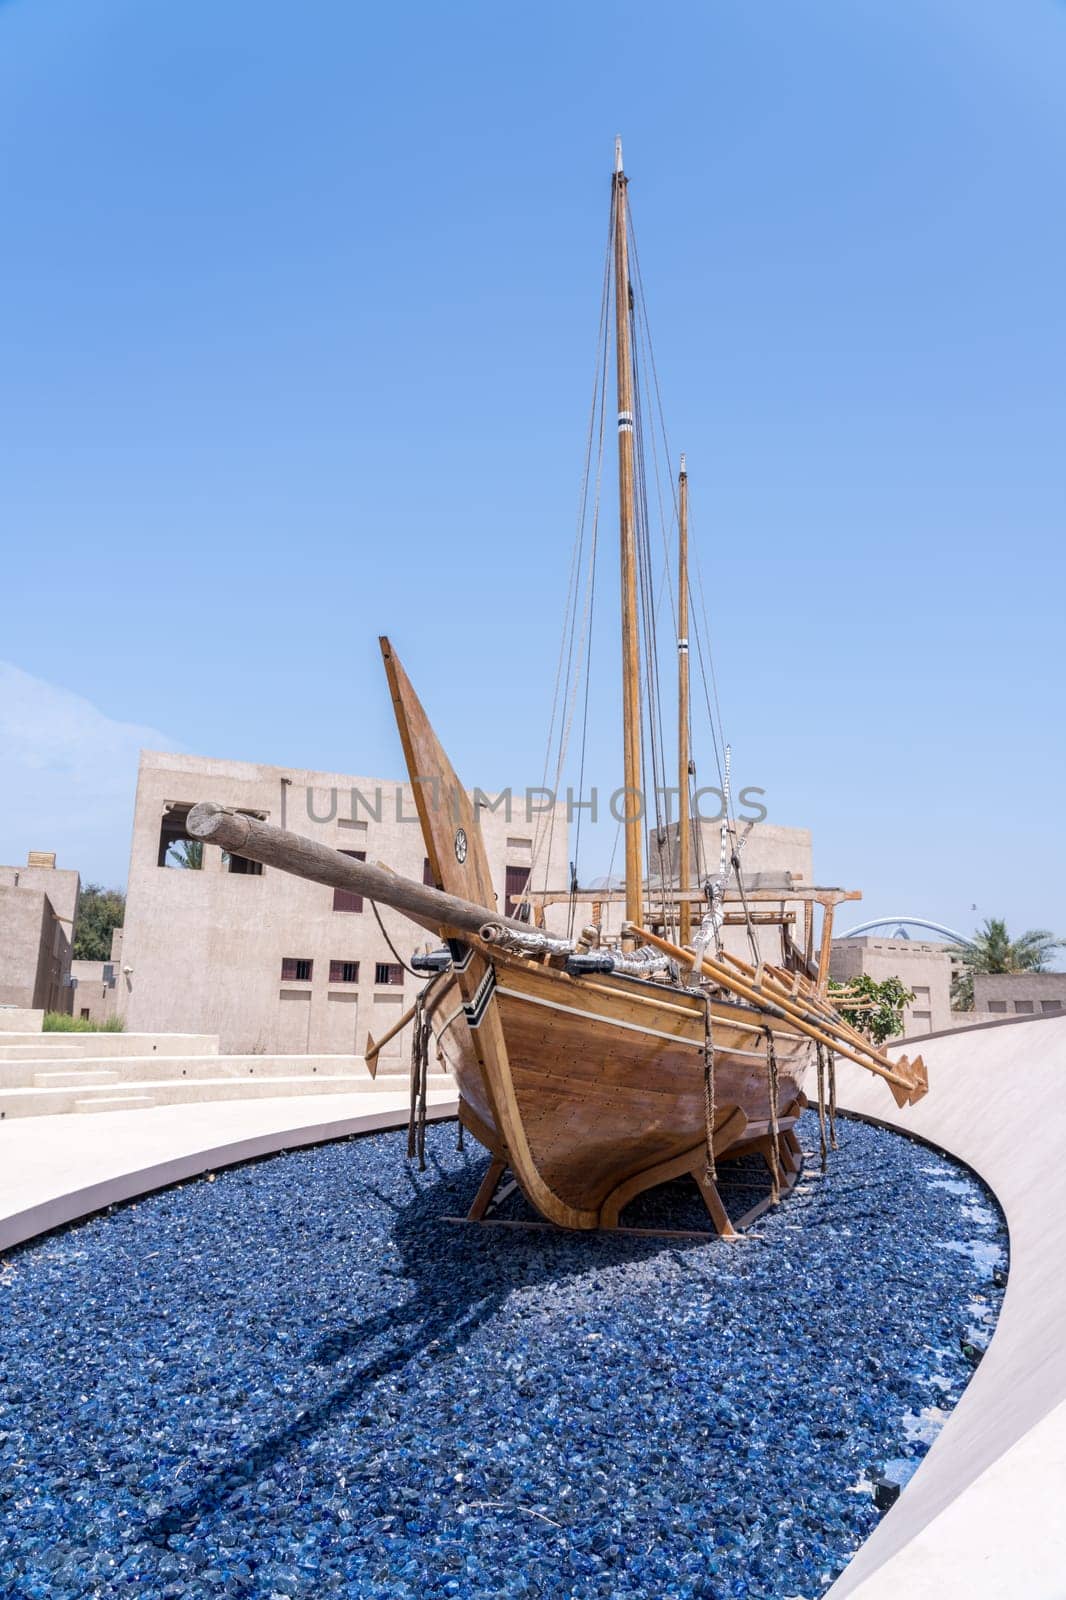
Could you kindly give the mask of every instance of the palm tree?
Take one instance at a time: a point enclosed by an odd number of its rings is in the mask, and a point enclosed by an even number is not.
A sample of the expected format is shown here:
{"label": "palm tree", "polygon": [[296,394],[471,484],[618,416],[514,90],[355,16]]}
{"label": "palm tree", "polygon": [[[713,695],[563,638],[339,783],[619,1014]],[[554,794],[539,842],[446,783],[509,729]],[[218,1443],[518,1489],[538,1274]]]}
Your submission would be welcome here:
{"label": "palm tree", "polygon": [[201,870],[203,866],[203,841],[183,838],[170,843],[167,849],[165,859],[168,866],[191,870]]}
{"label": "palm tree", "polygon": [[952,986],[952,1003],[959,1010],[973,1010],[973,979],[975,974],[1015,973],[1047,970],[1055,950],[1066,945],[1066,941],[1043,929],[1028,930],[1015,940],[1010,939],[1005,920],[989,917],[976,933],[971,944],[949,947],[949,952],[962,969],[956,973]]}

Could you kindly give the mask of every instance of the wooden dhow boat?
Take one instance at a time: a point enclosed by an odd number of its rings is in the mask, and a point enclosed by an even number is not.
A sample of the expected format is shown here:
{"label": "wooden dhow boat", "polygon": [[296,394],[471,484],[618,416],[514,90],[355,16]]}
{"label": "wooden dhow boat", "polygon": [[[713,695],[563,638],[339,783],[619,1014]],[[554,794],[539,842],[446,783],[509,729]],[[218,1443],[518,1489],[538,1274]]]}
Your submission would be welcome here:
{"label": "wooden dhow boat", "polygon": [[[759,1151],[771,1173],[770,1204],[795,1180],[801,1160],[793,1125],[804,1106],[808,1068],[816,1064],[824,1160],[826,1085],[840,1056],[882,1077],[900,1105],[917,1100],[928,1088],[921,1057],[890,1059],[832,1007],[827,991],[834,906],[856,894],[797,883],[744,884],[736,823],[725,818],[719,879],[694,882],[689,701],[688,482],[683,459],[678,484],[678,809],[676,874],[655,884],[643,871],[641,619],[650,616],[638,593],[650,565],[640,548],[642,467],[638,453],[626,179],[618,146],[613,177],[608,286],[612,283],[618,419],[619,541],[621,563],[625,890],[527,892],[515,915],[501,915],[475,810],[388,638],[381,641],[384,665],[434,883],[420,883],[208,801],[190,811],[188,832],[232,852],[334,887],[351,888],[438,936],[443,946],[411,960],[427,981],[414,1006],[396,1025],[413,1027],[412,1122],[425,1107],[427,1062],[434,1052],[456,1079],[461,1124],[490,1152],[491,1162],[468,1216],[483,1220],[507,1172],[542,1219],[569,1229],[618,1228],[625,1206],[639,1193],[686,1173],[693,1176],[718,1234],[736,1237],[719,1194],[716,1175],[722,1162]],[[551,927],[552,907],[577,898],[594,902],[589,923],[578,931]],[[721,932],[731,922],[743,925],[751,941],[751,962],[726,949]],[[626,915],[614,939],[603,932],[603,906],[618,899]],[[763,958],[756,931],[780,930],[780,960]],[[383,1041],[368,1040],[367,1063],[373,1074]],[[792,936],[801,906],[803,936]]]}

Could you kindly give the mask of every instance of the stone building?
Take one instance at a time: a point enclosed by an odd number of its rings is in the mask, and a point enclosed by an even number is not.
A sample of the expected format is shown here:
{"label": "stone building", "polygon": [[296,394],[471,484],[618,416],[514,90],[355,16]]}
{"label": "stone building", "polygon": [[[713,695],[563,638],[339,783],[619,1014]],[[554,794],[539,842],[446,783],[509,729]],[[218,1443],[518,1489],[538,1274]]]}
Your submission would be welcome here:
{"label": "stone building", "polygon": [[73,960],[71,964],[72,993],[72,1014],[98,1026],[116,1015],[117,995],[117,977],[122,945],[122,928],[112,931],[110,957],[109,961]]}
{"label": "stone building", "polygon": [[74,960],[71,965],[72,987],[72,1000],[71,1011],[74,1016],[97,1025],[107,1021],[115,1012],[116,978],[113,963],[87,960]]}
{"label": "stone building", "polygon": [[897,976],[916,997],[905,1007],[903,1034],[909,1036],[946,1030],[954,1025],[950,996],[953,962],[947,947],[930,942],[866,936],[833,940],[830,972],[831,978],[844,982],[865,974],[878,981]]}
{"label": "stone building", "polygon": [[55,853],[30,851],[25,867],[0,866],[0,1005],[23,1009],[71,1012],[71,952],[80,891],[79,873],[71,869],[57,869]]}
{"label": "stone building", "polygon": [[[368,1032],[379,1040],[413,1000],[421,981],[406,974],[401,962],[436,940],[387,907],[379,910],[392,950],[370,904],[350,892],[326,888],[189,840],[185,825],[190,807],[199,800],[215,800],[421,881],[428,881],[428,866],[411,787],[397,782],[144,751],[138,776],[125,921],[117,979],[117,1009],[131,1031],[217,1033],[224,1053],[363,1053]],[[499,905],[509,910],[529,878],[538,823],[519,790],[508,805],[482,807],[481,822]],[[538,865],[537,882],[566,883],[567,828],[562,816]],[[383,1053],[382,1068],[406,1060],[406,1032]]]}
{"label": "stone building", "polygon": [[974,1011],[971,1015],[974,1021],[984,1021],[991,1015],[1029,1015],[1033,1016],[1058,1014],[1066,1010],[1066,972],[1025,972],[1013,974],[977,974],[974,978]]}

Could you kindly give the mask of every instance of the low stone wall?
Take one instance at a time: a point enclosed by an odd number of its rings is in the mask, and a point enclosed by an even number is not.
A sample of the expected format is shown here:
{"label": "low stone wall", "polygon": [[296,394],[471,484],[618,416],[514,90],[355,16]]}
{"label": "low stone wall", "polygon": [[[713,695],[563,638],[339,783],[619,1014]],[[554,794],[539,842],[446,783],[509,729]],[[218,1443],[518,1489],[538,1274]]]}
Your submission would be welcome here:
{"label": "low stone wall", "polygon": [[40,1034],[43,1027],[44,1011],[19,1007],[0,1006],[0,1034],[17,1033]]}
{"label": "low stone wall", "polygon": [[991,1187],[1006,1216],[1012,1249],[1008,1286],[995,1336],[966,1393],[907,1489],[829,1592],[832,1599],[886,1600],[905,1594],[909,1600],[993,1600],[1050,1600],[1065,1593],[1066,1525],[1060,1510],[1066,1490],[1066,1364],[1062,1359],[1066,1306],[1066,1274],[1063,1270],[1066,1172],[1062,1151],[1066,1122],[1066,1016],[1004,1026],[993,1024],[903,1046],[911,1056],[920,1048],[929,1068],[930,1092],[918,1105],[898,1111],[885,1086],[854,1066],[838,1066],[838,1099],[842,1108],[921,1137],[965,1162]]}

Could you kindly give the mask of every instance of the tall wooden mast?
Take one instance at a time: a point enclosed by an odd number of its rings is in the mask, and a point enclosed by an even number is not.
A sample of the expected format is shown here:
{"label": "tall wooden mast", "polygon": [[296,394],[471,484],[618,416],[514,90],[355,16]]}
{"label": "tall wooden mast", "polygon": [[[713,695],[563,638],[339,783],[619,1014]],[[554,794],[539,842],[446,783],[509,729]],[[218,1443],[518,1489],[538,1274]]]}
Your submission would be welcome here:
{"label": "tall wooden mast", "polygon": [[634,456],[634,391],[629,317],[630,305],[627,228],[627,180],[623,170],[621,138],[616,139],[613,184],[614,212],[613,239],[614,253],[621,574],[624,764],[624,795],[626,919],[640,924],[643,912],[641,748],[639,677],[640,671],[635,523]]}
{"label": "tall wooden mast", "polygon": [[[689,810],[689,700],[690,696],[688,627],[689,617],[688,572],[688,482],[685,454],[680,459],[679,482],[678,681],[679,694],[678,753],[679,819],[678,854],[678,886],[680,891],[688,890],[691,883],[691,830]],[[691,937],[691,904],[683,896],[679,901],[679,944],[688,945]]]}

